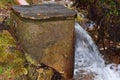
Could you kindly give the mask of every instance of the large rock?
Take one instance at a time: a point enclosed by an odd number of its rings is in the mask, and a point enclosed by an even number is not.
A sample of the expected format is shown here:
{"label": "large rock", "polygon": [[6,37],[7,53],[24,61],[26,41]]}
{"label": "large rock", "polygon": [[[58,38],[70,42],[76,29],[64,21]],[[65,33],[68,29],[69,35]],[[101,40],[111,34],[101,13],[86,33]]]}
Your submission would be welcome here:
{"label": "large rock", "polygon": [[21,6],[14,6],[13,9],[13,13],[11,14],[11,18],[13,21],[14,26],[11,26],[11,32],[13,32],[15,37],[17,38],[18,43],[20,43],[22,47],[28,54],[31,58],[31,59],[35,61],[36,64],[43,63],[53,68],[63,75],[63,77],[67,80],[73,77],[74,61],[74,39],[75,35],[74,30],[74,18],[76,13],[73,11],[68,9],[61,5],[53,4],[42,4],[44,5],[39,5]]}

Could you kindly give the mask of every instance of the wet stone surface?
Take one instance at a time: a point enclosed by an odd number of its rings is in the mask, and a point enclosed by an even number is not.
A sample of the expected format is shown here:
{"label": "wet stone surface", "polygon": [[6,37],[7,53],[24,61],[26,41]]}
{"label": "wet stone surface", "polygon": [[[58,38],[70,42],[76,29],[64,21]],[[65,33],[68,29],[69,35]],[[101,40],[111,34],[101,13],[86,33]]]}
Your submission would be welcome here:
{"label": "wet stone surface", "polygon": [[74,19],[74,18],[76,14],[73,10],[70,10],[66,8],[62,5],[58,4],[43,4],[39,5],[26,5],[22,6],[24,5],[14,6],[13,8],[13,12],[20,14],[18,15],[24,18],[33,19],[40,19],[38,20],[43,19],[52,19],[50,18],[55,19],[67,19],[65,18],[70,19]]}

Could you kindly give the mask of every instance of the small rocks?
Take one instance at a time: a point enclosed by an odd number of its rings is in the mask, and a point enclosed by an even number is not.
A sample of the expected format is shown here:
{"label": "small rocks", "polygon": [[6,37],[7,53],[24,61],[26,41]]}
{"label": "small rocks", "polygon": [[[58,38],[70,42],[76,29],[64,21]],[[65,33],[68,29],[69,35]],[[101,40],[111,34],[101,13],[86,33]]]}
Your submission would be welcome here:
{"label": "small rocks", "polygon": [[[32,80],[34,79],[39,80],[62,80],[62,75],[54,69],[42,63],[40,63],[39,66],[33,65],[34,64],[29,64],[28,73],[29,71],[28,77]],[[31,76],[31,74],[32,74],[32,75]]]}

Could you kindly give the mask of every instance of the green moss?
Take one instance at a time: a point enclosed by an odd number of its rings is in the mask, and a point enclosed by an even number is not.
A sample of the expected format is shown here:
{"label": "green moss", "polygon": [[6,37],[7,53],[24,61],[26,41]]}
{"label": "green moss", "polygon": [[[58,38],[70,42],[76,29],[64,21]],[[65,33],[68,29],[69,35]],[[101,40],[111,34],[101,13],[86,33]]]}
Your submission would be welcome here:
{"label": "green moss", "polygon": [[9,4],[7,3],[13,4],[14,2],[14,0],[0,0],[0,2],[4,3],[5,4]]}
{"label": "green moss", "polygon": [[10,32],[3,30],[5,31],[0,32],[0,75],[1,73],[4,77],[5,76],[7,77],[4,79],[15,78],[15,77],[23,74],[27,74],[27,72],[25,68],[24,69],[25,60],[23,56],[20,51],[16,49],[16,42],[13,38],[9,33]]}
{"label": "green moss", "polygon": [[[10,5],[14,5],[15,3],[14,0],[0,0],[0,8],[3,8],[6,9],[7,7],[10,7]],[[9,5],[9,6],[8,6]]]}
{"label": "green moss", "polygon": [[0,66],[0,74],[2,74],[4,72],[3,67]]}
{"label": "green moss", "polygon": [[10,60],[6,60],[10,58],[7,57],[13,58],[14,60],[14,57],[12,53],[14,52],[10,51],[10,49],[8,48],[15,47],[15,41],[7,31],[3,31],[1,32],[0,33],[0,63],[5,62]]}

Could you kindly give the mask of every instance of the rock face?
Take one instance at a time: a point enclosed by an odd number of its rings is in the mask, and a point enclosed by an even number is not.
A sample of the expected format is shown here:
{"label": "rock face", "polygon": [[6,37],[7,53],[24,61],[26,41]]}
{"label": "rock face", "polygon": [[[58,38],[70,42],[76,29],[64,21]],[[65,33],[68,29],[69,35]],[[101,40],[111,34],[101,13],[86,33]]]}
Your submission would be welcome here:
{"label": "rock face", "polygon": [[20,43],[22,47],[35,62],[36,64],[43,63],[53,68],[63,75],[63,77],[67,80],[73,77],[74,61],[74,39],[75,35],[74,30],[74,18],[76,14],[74,11],[70,10],[69,10],[63,6],[55,4],[42,4],[44,5],[40,5],[22,6],[14,6],[13,9],[13,13],[11,14],[11,18],[13,21],[14,26],[11,26],[11,32],[14,32],[15,36],[17,39],[18,43]]}

